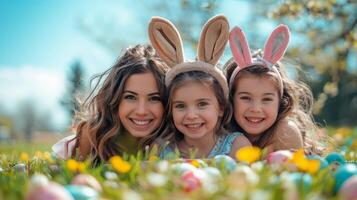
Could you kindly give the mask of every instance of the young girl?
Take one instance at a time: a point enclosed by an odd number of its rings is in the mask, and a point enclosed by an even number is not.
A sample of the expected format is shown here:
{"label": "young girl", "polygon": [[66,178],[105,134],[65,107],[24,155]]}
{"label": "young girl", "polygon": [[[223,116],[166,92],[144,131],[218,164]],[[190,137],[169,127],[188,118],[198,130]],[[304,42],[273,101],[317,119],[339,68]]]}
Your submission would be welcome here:
{"label": "young girl", "polygon": [[[173,24],[165,19],[156,17],[152,19],[149,25],[149,37],[154,47],[162,58],[171,68],[168,72],[165,78],[165,83],[168,88],[168,94],[169,98],[167,108],[167,125],[157,142],[164,146],[164,150],[160,152],[160,158],[168,158],[174,151],[178,150],[181,156],[186,158],[190,156],[190,151],[195,149],[195,156],[199,158],[210,158],[216,155],[225,154],[234,157],[235,152],[240,148],[244,146],[250,145],[249,141],[240,133],[229,134],[224,128],[229,122],[232,113],[228,100],[228,86],[222,71],[216,68],[215,66],[223,52],[228,39],[228,35],[229,29],[227,19],[223,16],[216,16],[207,22],[202,31],[198,48],[198,61],[192,62],[184,62],[182,42],[179,33]],[[169,145],[165,145],[168,141]]]}
{"label": "young girl", "polygon": [[308,139],[316,129],[311,114],[313,101],[312,92],[305,84],[296,82],[288,77],[284,71],[282,63],[278,62],[283,56],[287,47],[290,33],[288,27],[284,25],[281,25],[276,28],[267,41],[264,48],[263,57],[259,51],[251,57],[249,46],[242,30],[236,27],[231,32],[229,38],[230,45],[235,62],[232,59],[225,64],[230,91],[230,100],[234,108],[234,118],[232,118],[232,125],[235,130],[243,132],[253,145],[262,148],[267,148],[269,152],[279,150],[294,150],[311,147],[311,141]]}
{"label": "young girl", "polygon": [[[84,109],[82,114],[85,116],[78,125],[76,137],[68,142],[64,140],[56,144],[53,148],[54,152],[59,156],[63,158],[78,156],[82,159],[89,157],[90,155],[94,162],[104,161],[117,154],[121,155],[124,153],[131,154],[135,154],[141,149],[140,145],[140,140],[153,134],[158,128],[162,122],[165,101],[164,96],[165,87],[164,82],[164,77],[167,67],[156,54],[153,48],[148,45],[138,45],[126,50],[113,67],[98,76],[99,81],[86,100],[83,106]],[[101,79],[105,79],[99,87]],[[69,150],[64,148],[69,145]]]}

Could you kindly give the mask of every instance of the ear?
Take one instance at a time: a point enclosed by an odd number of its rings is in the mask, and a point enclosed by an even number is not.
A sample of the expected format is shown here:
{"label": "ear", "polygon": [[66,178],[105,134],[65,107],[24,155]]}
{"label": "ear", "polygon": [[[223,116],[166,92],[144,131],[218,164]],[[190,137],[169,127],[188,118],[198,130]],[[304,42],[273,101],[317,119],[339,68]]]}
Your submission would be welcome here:
{"label": "ear", "polygon": [[162,59],[171,67],[183,62],[184,61],[182,40],[179,33],[176,28],[171,22],[166,19],[159,17],[153,17],[149,24],[148,30],[149,38],[153,46]]}
{"label": "ear", "polygon": [[243,31],[238,27],[234,27],[229,36],[229,42],[232,53],[235,60],[240,68],[242,68],[251,64],[252,60],[249,45],[247,41]]}
{"label": "ear", "polygon": [[279,25],[271,34],[265,45],[264,50],[264,54],[263,58],[273,64],[274,64],[282,58],[287,48],[289,41],[290,33],[288,27],[285,25]]}
{"label": "ear", "polygon": [[215,65],[223,53],[228,40],[229,30],[229,25],[228,21],[226,17],[222,15],[217,15],[206,22],[203,28],[201,33],[197,51],[198,56],[198,60],[209,63]]}

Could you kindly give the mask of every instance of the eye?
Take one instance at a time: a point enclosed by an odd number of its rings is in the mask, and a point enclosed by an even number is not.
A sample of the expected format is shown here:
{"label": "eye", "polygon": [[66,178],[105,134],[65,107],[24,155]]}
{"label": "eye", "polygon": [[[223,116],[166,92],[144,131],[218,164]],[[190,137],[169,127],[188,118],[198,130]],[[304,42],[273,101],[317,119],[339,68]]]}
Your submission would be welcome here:
{"label": "eye", "polygon": [[202,101],[198,103],[198,107],[200,108],[204,107],[208,105],[208,102]]}
{"label": "eye", "polygon": [[125,95],[124,94],[124,99],[129,100],[136,100],[136,96],[129,94]]}
{"label": "eye", "polygon": [[149,96],[149,101],[154,102],[161,102],[161,97],[159,96],[151,96],[150,98]]}
{"label": "eye", "polygon": [[271,98],[263,98],[262,101],[265,102],[270,102],[274,100]]}
{"label": "eye", "polygon": [[185,107],[186,106],[182,103],[178,103],[174,105],[174,108],[179,109],[184,109]]}
{"label": "eye", "polygon": [[246,101],[250,101],[252,99],[248,96],[240,96],[239,99],[242,100]]}

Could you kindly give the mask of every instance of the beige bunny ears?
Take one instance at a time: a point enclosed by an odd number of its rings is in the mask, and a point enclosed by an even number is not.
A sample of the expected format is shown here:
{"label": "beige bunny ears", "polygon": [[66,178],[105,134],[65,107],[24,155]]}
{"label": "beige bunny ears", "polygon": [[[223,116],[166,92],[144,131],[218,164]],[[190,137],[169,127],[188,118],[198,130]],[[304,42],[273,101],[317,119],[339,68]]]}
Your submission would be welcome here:
{"label": "beige bunny ears", "polygon": [[153,17],[149,24],[148,32],[151,43],[161,57],[171,68],[166,74],[165,81],[166,86],[169,86],[172,80],[180,73],[192,71],[203,71],[213,76],[218,81],[222,88],[226,97],[228,97],[228,85],[222,71],[215,66],[223,53],[229,37],[229,26],[227,18],[222,15],[217,15],[206,22],[202,30],[198,46],[197,55],[199,61],[189,62],[184,62],[184,52],[181,37],[175,26],[169,20],[159,17]]}

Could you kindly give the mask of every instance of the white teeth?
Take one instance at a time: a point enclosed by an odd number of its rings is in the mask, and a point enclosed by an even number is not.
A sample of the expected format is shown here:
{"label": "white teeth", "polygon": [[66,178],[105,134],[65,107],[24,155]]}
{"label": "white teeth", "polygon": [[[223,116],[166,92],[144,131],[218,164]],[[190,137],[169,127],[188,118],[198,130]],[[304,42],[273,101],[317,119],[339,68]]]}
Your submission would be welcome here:
{"label": "white teeth", "polygon": [[251,122],[256,123],[260,122],[264,119],[262,118],[251,118],[247,117],[246,119]]}
{"label": "white teeth", "polygon": [[189,128],[198,128],[202,125],[200,124],[187,124],[186,126]]}
{"label": "white teeth", "polygon": [[133,122],[138,125],[146,125],[150,123],[150,120],[136,120],[132,119]]}

